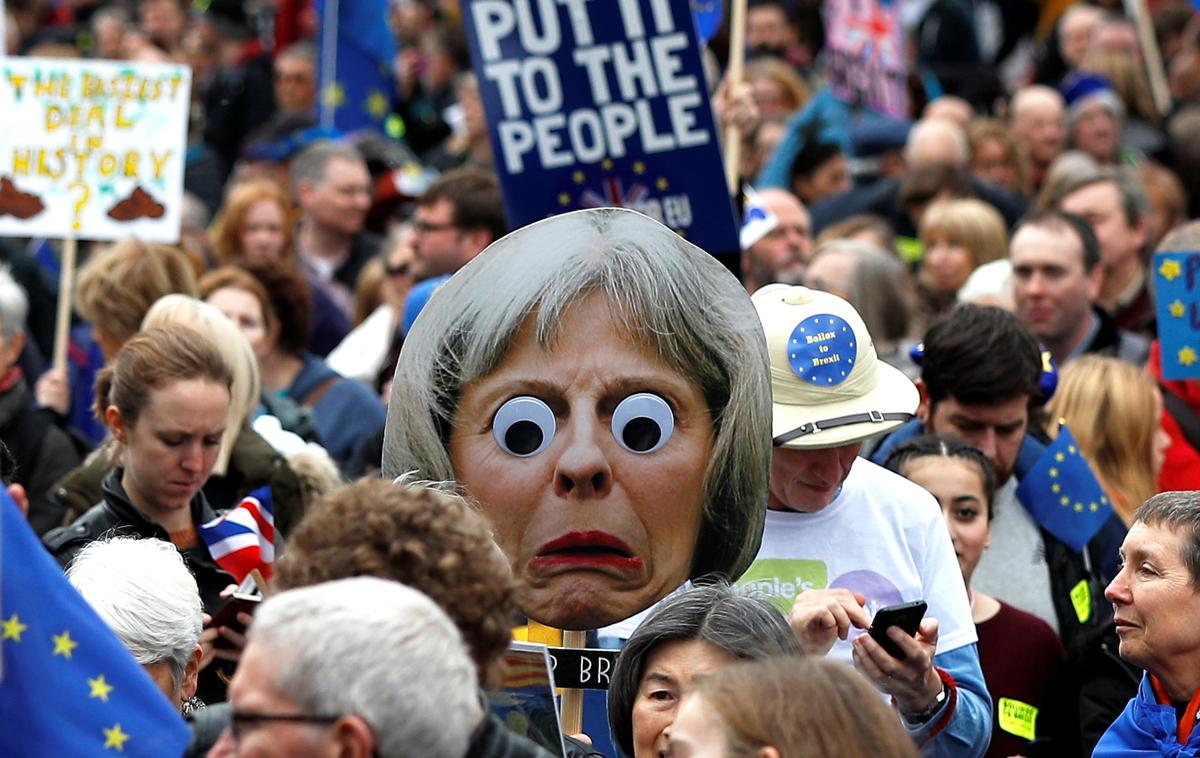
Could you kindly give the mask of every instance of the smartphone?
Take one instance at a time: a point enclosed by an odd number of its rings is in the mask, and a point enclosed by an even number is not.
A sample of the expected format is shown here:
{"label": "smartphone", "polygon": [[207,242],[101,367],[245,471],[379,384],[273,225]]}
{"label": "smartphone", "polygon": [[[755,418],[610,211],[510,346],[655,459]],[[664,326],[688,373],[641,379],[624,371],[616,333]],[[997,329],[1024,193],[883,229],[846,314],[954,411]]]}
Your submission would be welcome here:
{"label": "smartphone", "polygon": [[[247,575],[228,600],[213,616],[208,626],[214,628],[227,627],[241,634],[245,634],[246,628],[237,618],[238,614],[244,612],[252,614],[263,599],[261,588],[256,580],[257,570]],[[213,645],[218,648],[227,649],[231,647],[232,643],[222,636],[218,636]]]}
{"label": "smartphone", "polygon": [[890,626],[897,626],[910,636],[915,636],[927,609],[927,605],[923,599],[884,607],[875,614],[869,632],[870,636],[883,647],[889,655],[898,660],[905,660],[906,654],[885,633]]}

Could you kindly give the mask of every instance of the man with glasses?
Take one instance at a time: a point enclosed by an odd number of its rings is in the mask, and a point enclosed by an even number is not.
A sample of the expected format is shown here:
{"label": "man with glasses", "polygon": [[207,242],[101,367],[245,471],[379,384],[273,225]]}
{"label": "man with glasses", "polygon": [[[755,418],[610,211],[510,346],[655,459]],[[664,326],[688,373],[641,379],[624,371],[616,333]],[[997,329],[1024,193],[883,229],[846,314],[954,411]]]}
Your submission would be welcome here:
{"label": "man with glasses", "polygon": [[478,694],[476,669],[453,622],[426,595],[401,584],[371,577],[357,577],[284,592],[264,602],[256,614],[237,672],[229,685],[232,722],[209,756],[299,757],[335,754],[354,757],[412,755],[453,758],[465,755],[471,733],[484,717]]}
{"label": "man with glasses", "polygon": [[421,198],[412,220],[414,259],[414,276],[417,281],[454,273],[507,231],[500,188],[494,174],[477,168],[461,168],[445,173],[433,182]]}
{"label": "man with glasses", "polygon": [[316,48],[313,43],[305,40],[293,44],[281,51],[274,61],[274,91],[277,108],[281,112],[311,116],[315,113],[316,90]]}

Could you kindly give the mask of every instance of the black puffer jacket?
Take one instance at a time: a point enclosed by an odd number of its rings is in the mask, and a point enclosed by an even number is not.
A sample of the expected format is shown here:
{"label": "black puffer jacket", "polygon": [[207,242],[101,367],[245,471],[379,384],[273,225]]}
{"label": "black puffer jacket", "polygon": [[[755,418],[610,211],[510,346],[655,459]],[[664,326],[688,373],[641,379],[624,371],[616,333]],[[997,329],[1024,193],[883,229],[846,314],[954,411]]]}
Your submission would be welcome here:
{"label": "black puffer jacket", "polygon": [[[43,541],[48,550],[65,569],[78,552],[87,544],[102,537],[119,535],[141,538],[155,538],[170,542],[170,536],[164,528],[139,511],[130,501],[121,483],[123,468],[118,467],[111,470],[102,481],[102,500],[70,525],[55,529],[45,535]],[[186,564],[196,579],[205,611],[212,614],[221,606],[220,592],[228,585],[236,583],[233,577],[214,562],[205,545],[201,542],[194,546],[180,551]],[[219,514],[210,507],[203,493],[198,493],[191,503],[192,523],[198,526],[216,518]]]}

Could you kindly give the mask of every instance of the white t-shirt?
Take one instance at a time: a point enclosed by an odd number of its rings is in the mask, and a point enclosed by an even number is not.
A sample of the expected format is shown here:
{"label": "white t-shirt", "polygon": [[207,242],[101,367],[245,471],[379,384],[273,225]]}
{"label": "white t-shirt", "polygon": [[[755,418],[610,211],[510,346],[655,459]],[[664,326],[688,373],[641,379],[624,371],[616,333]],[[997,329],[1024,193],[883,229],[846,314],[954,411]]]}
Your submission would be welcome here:
{"label": "white t-shirt", "polygon": [[[926,616],[939,621],[938,654],[977,642],[964,582],[940,508],[932,496],[919,486],[864,459],[857,458],[838,496],[826,508],[814,513],[768,510],[762,546],[750,569],[736,582],[739,591],[764,597],[788,614],[797,594],[807,589],[844,588],[864,594],[871,615],[884,606],[921,599],[929,605]],[[847,640],[836,642],[829,656],[851,664],[852,640],[866,631],[852,628]]]}

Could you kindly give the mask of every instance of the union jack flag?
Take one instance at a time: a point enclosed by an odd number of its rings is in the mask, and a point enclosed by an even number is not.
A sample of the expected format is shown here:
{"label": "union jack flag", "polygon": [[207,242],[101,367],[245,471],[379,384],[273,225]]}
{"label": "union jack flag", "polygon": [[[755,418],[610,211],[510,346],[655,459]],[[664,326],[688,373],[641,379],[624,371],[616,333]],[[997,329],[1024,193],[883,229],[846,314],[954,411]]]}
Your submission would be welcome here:
{"label": "union jack flag", "polygon": [[217,518],[199,527],[200,535],[216,563],[231,574],[240,582],[256,567],[265,579],[271,579],[275,555],[274,544],[275,533],[271,492],[268,485],[250,493],[234,508]]}

